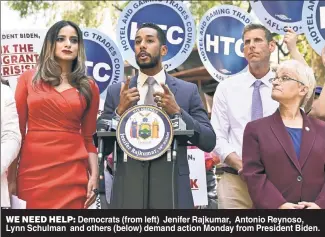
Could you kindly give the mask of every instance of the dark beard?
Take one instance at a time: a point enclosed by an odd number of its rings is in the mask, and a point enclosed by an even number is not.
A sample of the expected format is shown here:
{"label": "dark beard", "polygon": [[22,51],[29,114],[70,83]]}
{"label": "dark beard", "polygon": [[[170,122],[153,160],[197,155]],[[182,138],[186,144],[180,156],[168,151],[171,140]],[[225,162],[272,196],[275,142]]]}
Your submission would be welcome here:
{"label": "dark beard", "polygon": [[136,57],[136,59],[137,65],[138,65],[140,69],[148,69],[153,68],[157,66],[160,60],[161,56],[159,55],[158,55],[154,57],[153,58],[150,54],[150,58],[151,58],[150,62],[146,63],[140,63],[138,59],[138,57]]}

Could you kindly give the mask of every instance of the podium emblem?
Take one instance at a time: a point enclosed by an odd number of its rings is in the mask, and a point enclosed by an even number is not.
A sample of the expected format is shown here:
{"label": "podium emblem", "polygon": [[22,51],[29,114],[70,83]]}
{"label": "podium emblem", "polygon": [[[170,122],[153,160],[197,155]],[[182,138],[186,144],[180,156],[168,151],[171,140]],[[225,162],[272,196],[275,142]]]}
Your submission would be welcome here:
{"label": "podium emblem", "polygon": [[139,105],[140,106],[135,106],[126,111],[121,117],[117,129],[117,141],[121,149],[131,158],[142,161],[152,160],[160,157],[167,151],[171,144],[173,139],[173,127],[170,119],[166,112],[155,106]]}

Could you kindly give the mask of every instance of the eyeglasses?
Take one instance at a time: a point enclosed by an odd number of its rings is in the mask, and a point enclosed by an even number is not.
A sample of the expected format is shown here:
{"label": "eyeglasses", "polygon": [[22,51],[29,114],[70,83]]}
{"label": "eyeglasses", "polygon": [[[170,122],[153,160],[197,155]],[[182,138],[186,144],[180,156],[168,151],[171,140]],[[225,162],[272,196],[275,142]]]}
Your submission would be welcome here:
{"label": "eyeglasses", "polygon": [[269,82],[272,83],[276,80],[278,80],[278,81],[281,85],[282,83],[290,80],[295,81],[302,84],[302,85],[306,85],[304,83],[298,80],[285,76],[281,77],[276,77],[269,79]]}

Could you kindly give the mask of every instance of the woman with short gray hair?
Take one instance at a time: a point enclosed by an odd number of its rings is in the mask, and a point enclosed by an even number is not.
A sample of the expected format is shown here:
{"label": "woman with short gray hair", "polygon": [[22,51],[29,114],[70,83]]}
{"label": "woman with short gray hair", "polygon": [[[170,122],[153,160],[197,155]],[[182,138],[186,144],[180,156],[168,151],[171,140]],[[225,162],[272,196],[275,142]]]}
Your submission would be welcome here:
{"label": "woman with short gray hair", "polygon": [[247,183],[249,192],[255,208],[272,209],[314,209],[325,208],[325,161],[324,157],[325,137],[325,123],[318,119],[307,117],[305,113],[301,108],[305,106],[309,98],[313,97],[313,92],[316,84],[313,72],[310,68],[300,62],[293,60],[289,60],[280,64],[277,69],[275,78],[270,79],[273,85],[272,94],[272,99],[279,101],[279,107],[273,115],[248,123],[245,129],[243,141],[243,168],[241,175]]}

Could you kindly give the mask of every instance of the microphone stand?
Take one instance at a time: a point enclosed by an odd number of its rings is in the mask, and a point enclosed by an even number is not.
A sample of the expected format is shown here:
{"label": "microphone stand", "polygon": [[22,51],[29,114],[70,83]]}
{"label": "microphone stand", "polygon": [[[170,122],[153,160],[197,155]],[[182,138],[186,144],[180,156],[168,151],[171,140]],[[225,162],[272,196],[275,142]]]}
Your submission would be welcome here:
{"label": "microphone stand", "polygon": [[[99,175],[98,180],[99,188],[100,190],[100,186],[101,182],[104,182],[105,184],[104,163],[103,159],[104,147],[104,142],[102,137],[98,137],[98,167]],[[101,202],[102,194],[100,193],[98,193],[98,197],[96,197],[96,209],[101,209],[102,205],[102,200]],[[102,128],[97,131],[107,131],[103,128]],[[102,174],[101,171],[101,170],[103,170]],[[105,192],[105,188],[104,189],[104,194]],[[105,185],[103,186],[105,187]]]}
{"label": "microphone stand", "polygon": [[[115,176],[117,168],[117,141],[115,138],[114,142],[112,158],[113,158],[112,176],[112,185],[110,195],[110,200],[112,199],[113,193],[114,191],[113,186],[115,178]],[[111,121],[110,127],[109,130],[112,131],[116,131],[119,120],[117,117],[113,117]],[[111,204],[111,200],[109,203]]]}
{"label": "microphone stand", "polygon": [[113,168],[112,172],[113,176],[115,175],[117,163],[117,142],[115,139],[114,143],[113,156]]}
{"label": "microphone stand", "polygon": [[[102,162],[103,160],[103,158],[104,142],[102,137],[98,137],[98,157],[99,167]],[[98,131],[106,131],[105,129],[101,129]]]}
{"label": "microphone stand", "polygon": [[[98,137],[98,157],[99,165],[101,164],[103,160],[104,144],[104,139],[102,137]],[[110,130],[110,129],[112,122],[111,120],[110,120],[103,119],[99,121],[100,127],[97,131],[101,132]]]}
{"label": "microphone stand", "polygon": [[[105,193],[104,194],[106,193],[105,182],[105,161],[103,160],[104,158],[104,138],[100,136],[97,137],[98,141],[98,162],[99,174],[98,181],[100,185],[102,181],[104,184],[104,190],[101,190]],[[100,127],[97,131],[98,132],[104,132],[110,130],[111,126],[111,120],[102,119],[97,123],[101,126]],[[105,198],[101,197],[102,194],[98,194],[100,195],[99,199],[101,205],[102,199],[101,201],[102,198],[108,203],[108,200],[106,200],[106,195],[104,195],[104,197]],[[98,203],[97,208],[98,210],[99,208],[98,209],[99,204]]]}
{"label": "microphone stand", "polygon": [[[113,177],[113,179],[116,172],[117,162],[117,149],[118,143],[117,145],[117,141],[115,138],[114,142],[113,153],[113,167],[112,171]],[[118,124],[119,120],[119,117],[118,119],[115,115],[115,117],[113,117],[111,121],[111,125],[110,130],[112,131],[116,131],[117,129]]]}
{"label": "microphone stand", "polygon": [[[177,186],[175,178],[175,170],[178,148],[178,141],[176,137],[174,137],[174,139],[171,157],[172,165],[172,206],[174,210],[175,208],[175,198],[176,200],[175,193],[175,186]],[[186,125],[182,119],[182,118],[180,114],[175,114],[172,119],[173,127],[174,130],[186,130]],[[168,153],[167,155],[167,160],[168,158]]]}
{"label": "microphone stand", "polygon": [[177,155],[178,143],[177,139],[175,137],[174,140],[172,154],[172,208],[175,209],[175,185],[176,187],[175,180],[175,167]]}

